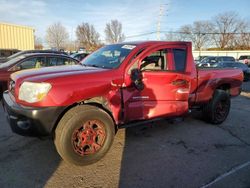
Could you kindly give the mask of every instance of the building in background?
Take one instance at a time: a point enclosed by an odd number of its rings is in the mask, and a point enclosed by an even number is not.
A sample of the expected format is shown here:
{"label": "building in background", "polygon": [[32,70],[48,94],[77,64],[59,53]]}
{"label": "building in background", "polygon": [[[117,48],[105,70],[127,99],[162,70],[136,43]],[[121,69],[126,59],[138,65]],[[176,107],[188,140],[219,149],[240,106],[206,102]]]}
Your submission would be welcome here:
{"label": "building in background", "polygon": [[33,50],[34,48],[34,29],[30,27],[18,25],[11,24],[5,23],[1,23],[0,21],[0,55],[1,57],[6,56],[8,56],[18,51],[23,50]]}

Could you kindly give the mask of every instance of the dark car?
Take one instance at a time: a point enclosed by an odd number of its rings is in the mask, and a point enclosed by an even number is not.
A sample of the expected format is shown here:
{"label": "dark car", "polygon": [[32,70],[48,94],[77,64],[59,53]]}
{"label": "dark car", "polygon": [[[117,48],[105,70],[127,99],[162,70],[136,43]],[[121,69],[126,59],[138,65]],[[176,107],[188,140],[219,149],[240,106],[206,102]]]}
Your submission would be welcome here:
{"label": "dark car", "polygon": [[68,65],[72,65],[79,64],[79,61],[70,57],[66,55],[59,54],[53,53],[30,53],[28,54],[20,55],[16,57],[15,57],[8,61],[2,64],[0,64],[0,99],[1,99],[3,91],[7,89],[7,84],[9,80],[10,74],[17,71],[22,70],[35,68],[39,68],[53,66]]}
{"label": "dark car", "polygon": [[201,62],[204,58],[211,57],[209,56],[198,56],[195,60],[195,62],[196,64]]}
{"label": "dark car", "polygon": [[20,51],[10,56],[5,58],[1,58],[0,61],[0,63],[3,63],[15,58],[21,55],[33,53],[49,53],[60,54],[67,55],[67,53],[61,51],[49,50],[26,50],[24,51]]}
{"label": "dark car", "polygon": [[89,55],[89,53],[83,52],[77,52],[79,53],[75,53],[69,56],[72,56],[70,57],[77,59],[79,61],[83,60],[83,59]]}
{"label": "dark car", "polygon": [[250,78],[250,69],[247,65],[240,62],[219,62],[221,63],[217,63],[212,66],[212,67],[227,68],[237,68],[242,69],[244,76],[244,81],[248,81]]}
{"label": "dark car", "polygon": [[209,67],[213,65],[214,64],[221,62],[229,61],[231,62],[235,62],[235,58],[231,56],[209,56],[205,58],[200,61],[200,63],[198,63],[198,66],[201,67],[207,67],[205,66]]}

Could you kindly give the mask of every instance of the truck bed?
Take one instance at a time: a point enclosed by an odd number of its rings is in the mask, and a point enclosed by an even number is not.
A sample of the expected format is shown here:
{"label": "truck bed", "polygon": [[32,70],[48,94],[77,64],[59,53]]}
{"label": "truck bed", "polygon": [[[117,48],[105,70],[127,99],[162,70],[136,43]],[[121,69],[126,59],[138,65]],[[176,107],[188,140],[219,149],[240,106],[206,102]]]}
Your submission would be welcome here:
{"label": "truck bed", "polygon": [[195,103],[201,103],[209,101],[213,95],[213,92],[217,89],[226,89],[230,94],[230,96],[236,96],[240,94],[243,77],[243,75],[242,70],[238,69],[230,68],[212,68],[208,67],[210,68],[198,68],[197,71],[197,83],[195,99]]}

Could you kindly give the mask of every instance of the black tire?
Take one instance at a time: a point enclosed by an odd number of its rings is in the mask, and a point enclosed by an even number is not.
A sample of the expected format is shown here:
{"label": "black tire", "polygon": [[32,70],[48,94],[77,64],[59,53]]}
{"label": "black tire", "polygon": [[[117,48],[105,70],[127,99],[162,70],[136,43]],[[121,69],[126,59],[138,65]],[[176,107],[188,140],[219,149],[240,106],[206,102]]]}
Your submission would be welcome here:
{"label": "black tire", "polygon": [[8,89],[7,86],[7,82],[0,82],[0,102],[2,100],[4,91]]}
{"label": "black tire", "polygon": [[2,100],[3,96],[3,90],[0,84],[0,102]]}
{"label": "black tire", "polygon": [[226,91],[222,90],[216,90],[214,94],[212,99],[209,102],[209,103],[204,106],[203,111],[203,116],[205,120],[206,121],[213,124],[220,124],[224,122],[228,115],[230,111],[230,108],[231,102],[229,94]]}
{"label": "black tire", "polygon": [[[101,109],[94,106],[86,105],[80,105],[82,106],[77,106],[71,109],[67,112],[65,114],[59,122],[56,128],[54,142],[57,150],[61,157],[66,161],[73,164],[81,166],[91,164],[96,162],[102,158],[108,151],[113,141],[115,133],[115,128],[113,120],[108,113]],[[97,150],[93,153],[87,154],[87,152],[94,151],[92,150]],[[96,147],[97,142],[101,142],[98,146],[98,150]],[[99,133],[101,134],[93,136],[93,131],[95,134]],[[88,144],[88,142],[93,142],[93,144]],[[91,129],[90,134],[87,130]],[[84,147],[82,145],[85,143]],[[96,122],[98,123],[91,123]],[[85,127],[88,126],[88,128]]]}

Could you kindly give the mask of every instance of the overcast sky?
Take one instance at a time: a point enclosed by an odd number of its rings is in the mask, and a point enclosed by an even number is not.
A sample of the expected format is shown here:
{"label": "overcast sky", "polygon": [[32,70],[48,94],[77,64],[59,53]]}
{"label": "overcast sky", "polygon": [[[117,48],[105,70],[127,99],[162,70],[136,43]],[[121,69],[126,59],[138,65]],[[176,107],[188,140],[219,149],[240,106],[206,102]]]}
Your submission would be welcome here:
{"label": "overcast sky", "polygon": [[[123,31],[126,36],[131,36],[156,31],[159,14],[160,5],[163,4],[163,15],[161,21],[161,30],[167,31],[174,30],[185,24],[191,24],[195,21],[200,20],[208,20],[219,13],[222,13],[228,11],[236,11],[241,17],[250,21],[250,0],[211,0],[207,1],[197,0],[104,0],[74,0],[70,1],[62,0],[58,1],[54,0],[0,0],[0,22],[5,22],[30,26],[34,28],[37,36],[42,38],[45,36],[46,28],[51,24],[59,21],[66,27],[69,33],[70,37],[75,38],[75,29],[77,25],[83,22],[87,22],[94,25],[96,29],[100,34],[102,39],[104,39],[104,32],[105,24],[112,19],[116,19],[123,23]],[[139,37],[127,38],[127,41],[136,40],[156,40],[156,33]]]}

